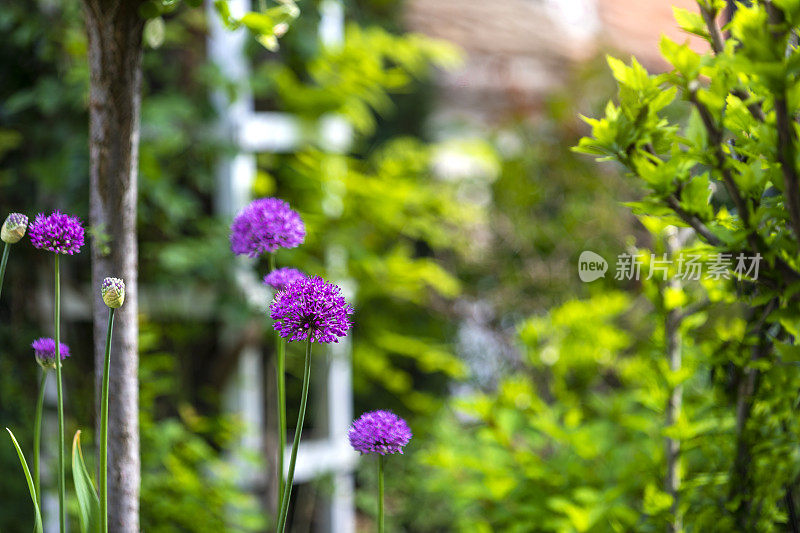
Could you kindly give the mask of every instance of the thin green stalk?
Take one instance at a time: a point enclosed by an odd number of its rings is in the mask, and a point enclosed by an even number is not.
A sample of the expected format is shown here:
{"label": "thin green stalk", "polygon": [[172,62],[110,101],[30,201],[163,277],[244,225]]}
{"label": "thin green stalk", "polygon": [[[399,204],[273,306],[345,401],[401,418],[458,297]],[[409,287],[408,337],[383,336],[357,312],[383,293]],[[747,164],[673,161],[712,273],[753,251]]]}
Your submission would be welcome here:
{"label": "thin green stalk", "polygon": [[292,447],[287,478],[286,479],[277,528],[276,529],[277,533],[284,533],[288,516],[288,510],[293,482],[297,454],[304,421],[310,380],[310,364],[312,343],[310,337],[307,343],[305,358],[302,391],[300,409]]}
{"label": "thin green stalk", "polygon": [[279,507],[282,502],[282,497],[285,485],[284,472],[284,460],[287,430],[286,411],[285,382],[285,364],[286,342],[276,331],[276,345],[277,352],[276,361],[278,405],[279,444],[278,457],[279,499]]}
{"label": "thin green stalk", "polygon": [[59,506],[59,529],[61,533],[65,533],[66,529],[65,484],[65,454],[64,431],[64,417],[62,387],[62,364],[60,352],[60,279],[59,254],[55,253],[55,354],[57,389],[58,431],[58,450],[59,480],[58,484]]}
{"label": "thin green stalk", "polygon": [[33,453],[33,473],[36,498],[41,509],[40,469],[40,449],[41,427],[42,416],[46,382],[47,376],[47,369],[43,367],[38,399],[36,407],[33,443],[34,448]]}
{"label": "thin green stalk", "polygon": [[[278,432],[279,436],[277,469],[279,482],[278,499],[278,509],[282,508],[281,507],[285,483],[284,476],[284,460],[287,430],[286,411],[285,380],[285,364],[286,342],[275,330],[276,348],[276,372],[277,386]],[[270,272],[274,270],[276,266],[275,253],[269,254],[269,266]]]}
{"label": "thin green stalk", "polygon": [[100,461],[100,478],[99,482],[100,492],[100,512],[98,517],[99,523],[99,530],[103,533],[107,533],[108,529],[107,496],[107,460],[108,438],[108,405],[111,346],[115,309],[110,307],[109,314],[107,334],[105,352],[101,398]]}
{"label": "thin green stalk", "polygon": [[7,242],[5,242],[2,256],[2,260],[0,260],[0,293],[1,295],[4,277],[6,269],[7,262],[10,249],[10,244]]}
{"label": "thin green stalk", "polygon": [[384,460],[384,456],[380,454],[378,456],[378,493],[379,491],[378,500],[378,529],[379,533],[384,533]]}

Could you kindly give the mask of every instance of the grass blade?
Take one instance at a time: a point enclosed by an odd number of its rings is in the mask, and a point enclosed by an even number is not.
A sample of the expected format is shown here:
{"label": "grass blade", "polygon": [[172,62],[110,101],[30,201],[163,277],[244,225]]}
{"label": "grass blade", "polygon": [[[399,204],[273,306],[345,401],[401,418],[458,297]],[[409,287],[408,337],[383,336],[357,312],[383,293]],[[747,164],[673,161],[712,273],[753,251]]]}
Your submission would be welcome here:
{"label": "grass blade", "polygon": [[85,465],[80,444],[80,436],[81,432],[79,429],[74,436],[72,450],[72,466],[73,478],[79,506],[80,529],[82,533],[96,533],[98,530],[98,520],[100,509],[99,499],[90,475]]}
{"label": "grass blade", "polygon": [[33,480],[23,453],[14,435],[9,428],[6,428],[16,449],[19,459],[25,475],[34,507],[35,515],[35,533],[43,533],[43,528],[39,505],[37,499],[35,487]]}

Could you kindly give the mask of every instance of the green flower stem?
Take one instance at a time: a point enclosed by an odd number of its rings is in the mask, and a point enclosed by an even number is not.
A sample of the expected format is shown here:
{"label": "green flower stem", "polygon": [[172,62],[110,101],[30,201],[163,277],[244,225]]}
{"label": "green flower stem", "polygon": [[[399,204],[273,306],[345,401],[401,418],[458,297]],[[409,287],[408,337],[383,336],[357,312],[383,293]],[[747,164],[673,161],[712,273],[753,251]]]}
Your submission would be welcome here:
{"label": "green flower stem", "polygon": [[36,407],[33,443],[34,448],[33,453],[33,474],[36,498],[39,506],[41,508],[40,470],[40,451],[41,425],[47,375],[47,369],[43,367],[38,399]]}
{"label": "green flower stem", "polygon": [[59,476],[58,490],[59,500],[59,527],[61,533],[65,533],[66,529],[65,484],[65,454],[64,431],[64,416],[62,386],[62,363],[60,351],[60,279],[59,254],[55,253],[55,354],[57,389],[58,427],[58,454]]}
{"label": "green flower stem", "polygon": [[[278,443],[278,457],[277,468],[279,484],[278,497],[278,509],[281,508],[283,493],[285,485],[284,474],[284,460],[287,430],[286,411],[285,380],[285,364],[286,342],[275,330],[276,350],[276,364],[278,423],[279,442]],[[269,254],[269,266],[270,272],[275,270],[275,253]]]}
{"label": "green flower stem", "polygon": [[277,360],[276,360],[278,404],[279,443],[278,458],[279,496],[279,506],[282,502],[282,497],[285,485],[284,470],[284,460],[287,430],[286,411],[285,382],[285,364],[286,342],[276,331],[276,338]]}
{"label": "green flower stem", "polygon": [[310,380],[310,370],[311,350],[312,344],[310,336],[307,342],[305,358],[302,391],[300,408],[290,458],[288,473],[283,494],[277,528],[276,529],[277,533],[284,533],[288,516],[288,510],[293,482],[297,454],[304,421]]}
{"label": "green flower stem", "polygon": [[109,385],[111,346],[115,309],[110,307],[109,314],[107,334],[105,352],[101,398],[100,449],[100,477],[99,481],[100,495],[100,512],[98,518],[99,522],[98,526],[101,533],[107,533],[108,529],[107,496],[107,460],[108,438],[108,407]]}
{"label": "green flower stem", "polygon": [[378,493],[379,491],[378,500],[378,529],[379,533],[384,533],[384,460],[384,456],[380,453],[378,456]]}
{"label": "green flower stem", "polygon": [[6,269],[7,262],[10,249],[10,244],[7,242],[5,242],[2,256],[2,260],[0,260],[0,293],[1,295],[4,277]]}

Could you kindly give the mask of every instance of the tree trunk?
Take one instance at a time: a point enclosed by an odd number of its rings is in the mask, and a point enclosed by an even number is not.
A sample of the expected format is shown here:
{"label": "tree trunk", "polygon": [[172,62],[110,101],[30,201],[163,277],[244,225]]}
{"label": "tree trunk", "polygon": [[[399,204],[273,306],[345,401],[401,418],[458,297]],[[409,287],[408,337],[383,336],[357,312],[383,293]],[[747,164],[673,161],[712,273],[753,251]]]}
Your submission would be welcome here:
{"label": "tree trunk", "polygon": [[83,0],[88,35],[90,76],[89,128],[90,168],[90,220],[94,233],[92,241],[92,278],[95,295],[93,304],[96,392],[99,399],[108,311],[99,296],[102,279],[109,276],[123,278],[126,285],[126,303],[116,312],[110,376],[108,455],[108,529],[116,533],[139,533],[139,500],[140,474],[138,410],[137,238],[136,227],[138,151],[142,68],[142,36],[144,21],[137,13],[141,0]]}
{"label": "tree trunk", "polygon": [[[666,438],[665,446],[666,464],[665,490],[672,498],[671,512],[672,516],[667,528],[667,533],[677,533],[683,530],[683,524],[680,512],[680,441],[676,439]],[[680,308],[670,310],[667,314],[665,322],[665,336],[668,362],[670,371],[674,373],[680,371],[682,364],[682,343],[680,327],[682,321]],[[671,427],[675,425],[681,415],[683,386],[678,383],[670,393],[666,409],[666,427]],[[667,250],[671,257],[677,253],[682,244],[676,234],[667,236]],[[678,290],[682,288],[679,280],[674,277],[667,283],[671,289]]]}

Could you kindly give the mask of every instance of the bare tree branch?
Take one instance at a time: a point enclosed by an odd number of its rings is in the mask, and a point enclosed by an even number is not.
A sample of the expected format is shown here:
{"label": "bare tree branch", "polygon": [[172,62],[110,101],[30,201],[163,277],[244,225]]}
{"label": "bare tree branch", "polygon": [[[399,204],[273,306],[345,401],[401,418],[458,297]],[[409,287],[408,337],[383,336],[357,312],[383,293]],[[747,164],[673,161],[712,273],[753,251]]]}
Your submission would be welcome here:
{"label": "bare tree branch", "polygon": [[[736,500],[738,495],[741,502],[734,511],[737,517],[737,522],[747,530],[751,530],[748,525],[752,500],[748,495],[751,490],[750,463],[752,452],[751,445],[748,441],[746,430],[746,425],[752,411],[753,399],[757,391],[759,371],[752,367],[746,367],[737,390],[736,421],[736,452],[729,490],[729,499]],[[774,298],[767,304],[757,309],[753,309],[754,314],[760,309],[761,313],[758,319],[750,330],[750,334],[755,335],[758,340],[752,347],[751,356],[752,362],[768,356],[772,345],[768,342],[765,324],[769,315],[778,305],[778,298]]]}
{"label": "bare tree branch", "polygon": [[[725,163],[727,157],[723,149],[723,137],[722,132],[715,122],[707,107],[698,100],[696,92],[692,91],[689,95],[690,100],[696,108],[706,128],[717,159],[716,169],[722,174],[723,182],[736,207],[744,227],[747,232],[747,241],[752,251],[767,255],[769,247],[755,228],[751,225],[750,214],[750,207],[741,194],[728,167]],[[775,265],[779,272],[789,280],[794,281],[800,280],[800,274],[782,259],[776,256]]]}
{"label": "bare tree branch", "polygon": [[[717,161],[717,167],[723,177],[723,181],[730,196],[736,206],[743,223],[746,228],[750,229],[750,211],[749,206],[745,201],[740,192],[725,162],[726,158],[723,148],[724,141],[722,131],[716,124],[707,107],[698,100],[696,91],[690,91],[689,96],[690,100],[694,105],[698,112],[708,132],[710,139]],[[755,242],[751,241],[753,248],[759,249]],[[748,234],[749,241],[752,237],[753,231]]]}
{"label": "bare tree branch", "polygon": [[674,196],[670,196],[666,199],[670,208],[685,222],[694,229],[696,233],[702,237],[707,243],[713,246],[720,246],[723,244],[697,216],[693,215],[682,208],[678,199]]}
{"label": "bare tree branch", "polygon": [[680,313],[675,316],[676,320],[681,321],[705,309],[710,306],[710,300],[704,299],[683,308]]}
{"label": "bare tree branch", "polygon": [[720,53],[724,50],[724,41],[715,20],[716,12],[706,9],[701,3],[699,6],[702,17],[709,31],[712,49],[716,55]]}
{"label": "bare tree branch", "polygon": [[[777,156],[780,163],[784,181],[784,194],[786,207],[790,215],[791,223],[796,238],[800,241],[800,182],[795,164],[796,156],[795,142],[796,138],[793,121],[788,109],[787,102],[786,89],[783,85],[775,95],[774,105],[776,116],[777,138]],[[784,22],[783,13],[773,5],[771,1],[764,1],[770,24],[776,27]],[[786,34],[784,30],[775,30],[772,35],[777,39],[783,39]]]}
{"label": "bare tree branch", "polygon": [[[700,11],[704,21],[708,29],[711,40],[711,47],[715,54],[721,54],[724,50],[724,39],[715,20],[717,13],[710,11],[700,4]],[[757,120],[761,122],[765,122],[765,115],[760,104],[756,102],[750,102],[752,96],[745,90],[740,88],[732,90],[732,94],[744,102],[752,116]]]}
{"label": "bare tree branch", "polygon": [[[679,439],[667,437],[665,441],[666,468],[665,481],[665,491],[672,496],[671,512],[672,516],[667,528],[667,532],[674,533],[682,532],[682,517],[680,511],[680,486],[681,482],[680,467],[680,452],[681,444]],[[664,325],[664,332],[666,344],[666,356],[670,371],[674,373],[680,371],[682,364],[682,340],[680,330],[680,326],[682,319],[682,313],[680,307],[668,311]],[[683,389],[682,384],[678,384],[670,392],[666,407],[665,427],[672,427],[680,417],[682,405]],[[666,238],[667,253],[674,254],[680,246],[676,230]],[[680,290],[681,284],[677,277],[673,277],[668,283],[669,288]]]}
{"label": "bare tree branch", "polygon": [[775,97],[775,105],[777,132],[777,153],[784,179],[784,193],[786,206],[789,212],[792,226],[796,238],[800,241],[800,189],[797,171],[795,164],[796,157],[794,127],[787,108],[785,90],[782,95]]}

